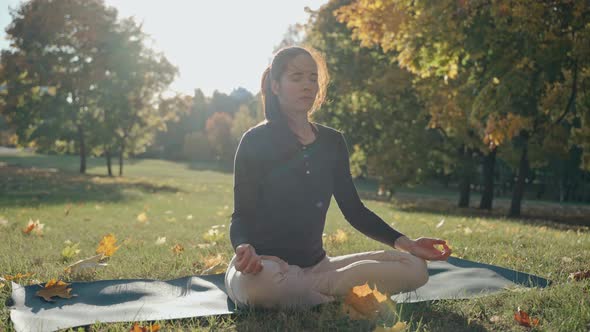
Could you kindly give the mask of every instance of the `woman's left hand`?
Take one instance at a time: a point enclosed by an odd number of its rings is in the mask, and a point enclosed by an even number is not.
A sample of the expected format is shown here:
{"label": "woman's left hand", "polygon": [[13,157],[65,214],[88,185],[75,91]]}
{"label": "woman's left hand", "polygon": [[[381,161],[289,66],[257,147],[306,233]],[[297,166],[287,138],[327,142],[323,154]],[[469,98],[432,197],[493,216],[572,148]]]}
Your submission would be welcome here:
{"label": "woman's left hand", "polygon": [[[415,256],[428,260],[432,261],[439,260],[447,260],[452,252],[451,248],[449,248],[445,240],[430,238],[421,237],[415,240],[410,240],[406,238],[399,240],[401,249],[407,251]],[[437,245],[443,245],[443,250],[441,251],[434,246]]]}

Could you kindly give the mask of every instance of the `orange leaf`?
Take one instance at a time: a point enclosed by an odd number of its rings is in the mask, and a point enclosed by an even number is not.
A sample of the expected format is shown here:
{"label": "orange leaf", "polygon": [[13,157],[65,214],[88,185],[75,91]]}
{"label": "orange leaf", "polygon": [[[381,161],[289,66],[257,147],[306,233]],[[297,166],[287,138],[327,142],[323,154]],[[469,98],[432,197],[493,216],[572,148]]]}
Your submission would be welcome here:
{"label": "orange leaf", "polygon": [[155,332],[159,331],[160,327],[158,324],[154,324],[149,326],[140,326],[136,321],[130,330],[132,332]]}
{"label": "orange leaf", "polygon": [[16,282],[20,280],[21,279],[29,277],[33,275],[34,274],[29,272],[24,274],[18,273],[17,274],[13,276],[9,275],[5,275],[4,278],[8,281],[14,281]]}
{"label": "orange leaf", "polygon": [[23,233],[27,234],[31,234],[29,233],[33,232],[37,235],[41,235],[43,230],[44,224],[39,223],[39,220],[34,221],[31,219],[30,219],[27,225],[23,230]]}
{"label": "orange leaf", "polygon": [[108,234],[102,238],[97,249],[96,250],[96,254],[102,254],[105,256],[109,257],[113,255],[118,249],[121,246],[115,246],[116,241],[116,237],[112,234]]}
{"label": "orange leaf", "polygon": [[524,311],[522,311],[519,306],[514,316],[516,321],[521,325],[527,327],[536,326],[539,324],[539,320],[537,318],[533,318],[531,319],[528,314]]}
{"label": "orange leaf", "polygon": [[178,255],[179,254],[183,252],[184,250],[183,246],[179,244],[176,244],[176,245],[172,247],[172,251],[176,254]]}
{"label": "orange leaf", "polygon": [[46,301],[53,302],[52,297],[57,296],[63,298],[70,298],[73,296],[70,293],[72,289],[67,287],[70,285],[60,280],[58,282],[56,279],[52,279],[45,284],[44,288],[36,292],[36,296],[40,296]]}

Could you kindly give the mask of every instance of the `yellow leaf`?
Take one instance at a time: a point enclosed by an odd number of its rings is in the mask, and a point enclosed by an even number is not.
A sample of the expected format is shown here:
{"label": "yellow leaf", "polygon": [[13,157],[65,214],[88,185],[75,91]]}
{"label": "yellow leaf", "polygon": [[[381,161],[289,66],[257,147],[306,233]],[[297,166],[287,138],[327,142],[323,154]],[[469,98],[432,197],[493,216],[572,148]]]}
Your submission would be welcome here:
{"label": "yellow leaf", "polygon": [[101,263],[100,260],[104,258],[103,254],[99,254],[76,262],[72,264],[65,268],[64,272],[67,274],[78,275],[83,273],[94,272],[96,267],[104,267],[108,265],[105,263]]}
{"label": "yellow leaf", "polygon": [[53,86],[51,86],[47,88],[47,93],[52,96],[55,96],[57,92],[57,87]]}
{"label": "yellow leaf", "polygon": [[148,218],[145,212],[143,212],[139,214],[138,213],[137,220],[142,223],[146,223],[148,220]]}
{"label": "yellow leaf", "polygon": [[14,276],[10,275],[5,275],[4,278],[5,280],[10,281],[18,282],[19,281],[22,279],[30,277],[34,274],[29,272],[24,274],[18,273],[15,275]]}
{"label": "yellow leaf", "polygon": [[116,237],[112,234],[108,234],[102,238],[96,251],[97,254],[105,254],[103,255],[109,257],[111,256],[117,251],[120,246],[115,246],[116,241]]}
{"label": "yellow leaf", "polygon": [[166,243],[166,237],[158,237],[155,243],[157,245],[162,245]]}
{"label": "yellow leaf", "polygon": [[221,254],[218,254],[214,256],[208,256],[204,258],[203,259],[204,271],[202,272],[203,274],[220,273],[225,272],[225,271],[227,267],[227,263],[225,259]]}
{"label": "yellow leaf", "polygon": [[70,259],[79,254],[81,250],[78,247],[80,242],[73,244],[69,240],[65,242],[66,246],[61,252],[62,258],[66,259]]}
{"label": "yellow leaf", "polygon": [[500,82],[500,80],[496,77],[494,77],[493,80],[493,84],[498,85]]}
{"label": "yellow leaf", "polygon": [[381,293],[375,288],[374,290],[369,287],[368,283],[353,287],[347,295],[343,303],[345,312],[348,312],[351,319],[359,319],[359,313],[361,318],[368,319],[375,319],[378,315],[395,310],[395,303],[387,296]]}

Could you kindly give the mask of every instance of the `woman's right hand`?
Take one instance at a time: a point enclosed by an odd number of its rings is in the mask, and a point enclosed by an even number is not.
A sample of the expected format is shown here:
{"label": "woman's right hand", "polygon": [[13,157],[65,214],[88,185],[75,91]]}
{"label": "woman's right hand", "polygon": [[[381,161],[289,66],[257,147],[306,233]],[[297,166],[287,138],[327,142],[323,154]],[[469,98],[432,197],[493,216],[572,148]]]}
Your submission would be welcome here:
{"label": "woman's right hand", "polygon": [[249,244],[241,244],[236,247],[236,260],[235,264],[236,270],[241,272],[245,274],[251,273],[256,274],[261,271],[263,267],[260,256],[256,254],[254,247]]}

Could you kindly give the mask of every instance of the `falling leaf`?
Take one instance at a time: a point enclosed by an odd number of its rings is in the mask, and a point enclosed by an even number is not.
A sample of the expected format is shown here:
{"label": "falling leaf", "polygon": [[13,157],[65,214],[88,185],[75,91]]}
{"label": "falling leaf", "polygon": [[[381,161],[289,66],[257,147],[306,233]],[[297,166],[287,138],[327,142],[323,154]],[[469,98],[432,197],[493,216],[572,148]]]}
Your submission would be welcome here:
{"label": "falling leaf", "polygon": [[436,228],[439,228],[443,226],[445,222],[445,221],[444,217],[436,226]]}
{"label": "falling leaf", "polygon": [[96,251],[97,254],[101,254],[101,253],[108,257],[112,256],[118,249],[121,246],[115,246],[116,241],[116,237],[112,234],[108,234],[102,238]]}
{"label": "falling leaf", "polygon": [[136,321],[130,330],[130,332],[155,332],[159,331],[160,327],[158,324],[155,324],[147,326],[140,326]]}
{"label": "falling leaf", "polygon": [[395,303],[387,296],[381,293],[375,288],[374,290],[369,287],[368,282],[362,285],[353,287],[347,295],[343,303],[344,312],[348,314],[351,319],[374,319],[381,313],[387,311],[391,312],[395,310]]}
{"label": "falling leaf", "polygon": [[74,244],[70,241],[68,239],[66,242],[65,240],[66,247],[62,250],[61,255],[63,259],[67,260],[72,258],[78,254],[82,251],[78,248],[79,244],[79,242]]}
{"label": "falling leaf", "polygon": [[521,325],[527,327],[537,326],[539,324],[539,320],[537,318],[533,318],[531,319],[527,313],[518,307],[517,311],[514,315],[515,320]]}
{"label": "falling leaf", "polygon": [[568,279],[574,280],[575,281],[579,281],[581,280],[590,278],[590,270],[585,270],[587,271],[579,271],[572,273],[569,274]]}
{"label": "falling leaf", "polygon": [[408,323],[399,321],[391,327],[382,327],[380,326],[375,328],[373,332],[399,332],[403,331],[407,328],[407,324]]}
{"label": "falling leaf", "polygon": [[46,301],[53,302],[52,297],[56,296],[68,299],[75,295],[70,294],[72,289],[67,287],[70,285],[60,280],[58,282],[56,279],[52,279],[46,283],[43,289],[37,291],[35,295],[41,297]]}
{"label": "falling leaf", "polygon": [[84,259],[80,260],[66,267],[64,271],[67,274],[76,275],[83,274],[95,271],[95,268],[100,267],[104,267],[109,265],[100,261],[104,258],[104,254],[100,254]]}
{"label": "falling leaf", "polygon": [[171,249],[174,253],[178,255],[180,254],[184,251],[184,247],[182,245],[178,244],[174,245]]}
{"label": "falling leaf", "polygon": [[156,245],[162,245],[166,243],[166,237],[158,237],[156,241],[155,242]]}
{"label": "falling leaf", "polygon": [[137,215],[137,221],[141,222],[142,223],[146,223],[148,220],[147,214],[144,212],[143,212]]}
{"label": "falling leaf", "polygon": [[28,234],[34,233],[35,234],[39,236],[42,235],[42,231],[44,227],[44,224],[41,224],[38,219],[34,221],[30,219],[27,225],[23,230],[23,233]]}

